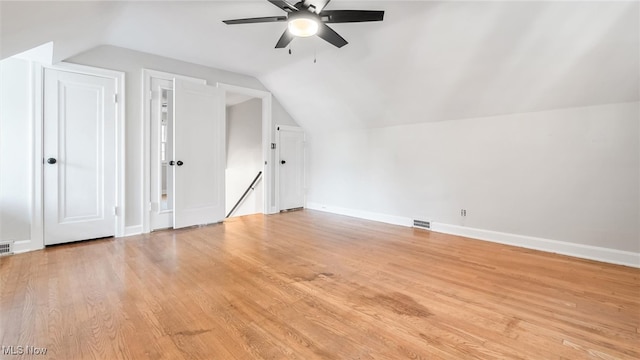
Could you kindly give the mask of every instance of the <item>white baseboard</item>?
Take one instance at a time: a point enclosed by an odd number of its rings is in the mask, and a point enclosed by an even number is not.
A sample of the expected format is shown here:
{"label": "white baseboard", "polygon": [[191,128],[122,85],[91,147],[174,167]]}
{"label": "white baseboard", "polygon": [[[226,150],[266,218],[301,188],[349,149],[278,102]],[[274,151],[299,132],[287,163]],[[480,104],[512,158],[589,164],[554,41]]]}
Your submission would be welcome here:
{"label": "white baseboard", "polygon": [[358,210],[325,205],[311,202],[312,203],[307,203],[305,207],[309,209],[327,212],[342,215],[363,219],[381,222],[396,225],[411,227],[413,223],[412,219],[404,217],[382,214]]}
{"label": "white baseboard", "polygon": [[431,231],[467,237],[480,240],[538,250],[598,261],[640,268],[640,253],[636,253],[594,246],[566,242],[515,234],[494,231],[440,223],[431,223]]}
{"label": "white baseboard", "polygon": [[123,237],[138,235],[139,235],[143,233],[143,229],[142,225],[137,225],[135,226],[126,226],[125,228]]}
{"label": "white baseboard", "polygon": [[25,253],[26,252],[43,249],[41,248],[43,247],[39,247],[31,240],[15,240],[17,241],[13,241],[12,250],[13,250],[13,254]]}
{"label": "white baseboard", "polygon": [[[44,247],[37,245],[34,241],[30,240],[17,240],[13,242],[13,247],[12,245],[13,254],[25,253],[26,252],[43,249]],[[124,237],[142,234],[142,224],[137,226],[131,226],[125,227]]]}
{"label": "white baseboard", "polygon": [[[486,241],[554,253],[604,262],[640,268],[640,253],[619,250],[534,237],[528,236],[460,226],[441,223],[431,222],[431,231],[466,237]],[[308,203],[305,208],[358,218],[409,227],[413,227],[413,219],[404,217],[382,214],[312,203]]]}

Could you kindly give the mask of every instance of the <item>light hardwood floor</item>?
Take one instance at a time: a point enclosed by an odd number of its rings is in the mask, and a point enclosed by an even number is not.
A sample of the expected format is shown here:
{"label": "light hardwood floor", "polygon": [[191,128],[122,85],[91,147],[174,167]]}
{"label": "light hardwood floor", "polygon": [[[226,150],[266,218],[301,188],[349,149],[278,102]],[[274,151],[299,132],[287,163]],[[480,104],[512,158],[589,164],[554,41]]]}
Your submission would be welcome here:
{"label": "light hardwood floor", "polygon": [[0,345],[46,347],[47,356],[12,356],[0,354],[0,359],[410,359],[640,359],[640,270],[418,230],[311,211],[302,211],[269,216],[255,215],[231,219],[223,224],[119,239],[98,240],[51,247],[46,250],[0,258]]}

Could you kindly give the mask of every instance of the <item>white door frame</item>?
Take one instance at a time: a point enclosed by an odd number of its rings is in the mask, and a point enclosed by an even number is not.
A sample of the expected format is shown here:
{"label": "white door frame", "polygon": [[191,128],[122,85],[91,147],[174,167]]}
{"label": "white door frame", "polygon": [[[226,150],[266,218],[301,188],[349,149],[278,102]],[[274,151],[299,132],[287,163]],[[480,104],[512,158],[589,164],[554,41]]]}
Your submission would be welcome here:
{"label": "white door frame", "polygon": [[[275,164],[279,164],[281,160],[280,155],[280,130],[291,131],[296,131],[304,133],[304,129],[298,126],[284,125],[276,125],[276,145],[277,149],[275,157]],[[280,204],[280,166],[276,166],[275,169],[275,201],[277,212],[281,211]],[[305,194],[304,207],[306,207],[306,201],[307,173],[306,166],[307,161],[306,146],[305,144],[303,158],[303,190]],[[306,138],[305,143],[306,145]]]}
{"label": "white door frame", "polygon": [[31,231],[32,235],[33,249],[44,249],[44,217],[43,190],[44,186],[43,165],[44,160],[43,145],[44,138],[43,127],[44,115],[43,111],[44,91],[44,68],[107,78],[114,79],[117,98],[116,121],[116,137],[115,141],[116,153],[116,164],[115,205],[117,210],[114,227],[114,237],[121,237],[125,235],[125,129],[125,72],[68,63],[62,62],[55,65],[33,65],[34,90],[32,107],[34,117],[33,130],[33,173],[34,183],[32,207],[33,206]]}
{"label": "white door frame", "polygon": [[206,84],[206,80],[166,72],[142,68],[142,80],[143,84],[142,89],[142,115],[143,131],[142,154],[143,174],[141,187],[142,189],[141,199],[142,203],[142,228],[136,231],[132,230],[132,234],[139,233],[151,233],[151,224],[150,217],[152,209],[151,204],[151,139],[151,117],[150,104],[152,99],[151,92],[151,79],[154,78],[172,81],[177,78],[202,84]]}
{"label": "white door frame", "polygon": [[[278,212],[277,198],[272,190],[273,182],[273,173],[276,161],[271,159],[272,155],[271,145],[273,141],[272,112],[272,95],[270,92],[217,82],[217,87],[223,89],[225,100],[228,92],[237,93],[262,99],[262,144],[263,166],[262,182],[263,190],[263,214],[272,214]],[[224,117],[226,120],[226,107],[224,110]],[[271,205],[273,202],[274,206]]]}

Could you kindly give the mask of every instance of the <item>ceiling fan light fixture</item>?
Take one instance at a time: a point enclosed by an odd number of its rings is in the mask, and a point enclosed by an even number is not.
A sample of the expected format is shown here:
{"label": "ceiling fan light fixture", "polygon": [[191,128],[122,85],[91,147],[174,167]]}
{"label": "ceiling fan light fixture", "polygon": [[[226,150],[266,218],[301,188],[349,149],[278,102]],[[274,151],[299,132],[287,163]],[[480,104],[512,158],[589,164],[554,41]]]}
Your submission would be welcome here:
{"label": "ceiling fan light fixture", "polygon": [[290,17],[288,24],[288,29],[291,34],[298,37],[307,37],[315,35],[318,31],[319,28],[318,19],[310,14],[301,14],[294,17]]}
{"label": "ceiling fan light fixture", "polygon": [[340,23],[356,23],[382,21],[384,17],[384,11],[376,10],[323,10],[331,0],[303,0],[293,4],[286,0],[267,0],[272,4],[284,11],[286,15],[223,20],[226,25],[264,23],[287,22],[287,26],[276,44],[275,49],[286,48],[297,37],[310,37],[316,35],[339,49],[349,43],[327,24]]}

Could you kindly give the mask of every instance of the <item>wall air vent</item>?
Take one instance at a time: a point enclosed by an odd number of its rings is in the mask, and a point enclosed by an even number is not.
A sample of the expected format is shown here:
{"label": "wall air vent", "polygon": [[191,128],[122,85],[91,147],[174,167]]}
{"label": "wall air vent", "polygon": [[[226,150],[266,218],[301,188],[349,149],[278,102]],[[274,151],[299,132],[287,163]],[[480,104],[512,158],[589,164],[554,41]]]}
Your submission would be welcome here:
{"label": "wall air vent", "polygon": [[419,228],[430,230],[431,229],[431,225],[430,221],[419,220],[415,220],[414,218],[413,225],[414,227]]}
{"label": "wall air vent", "polygon": [[13,253],[12,244],[12,242],[0,242],[0,256],[3,255],[8,255]]}

